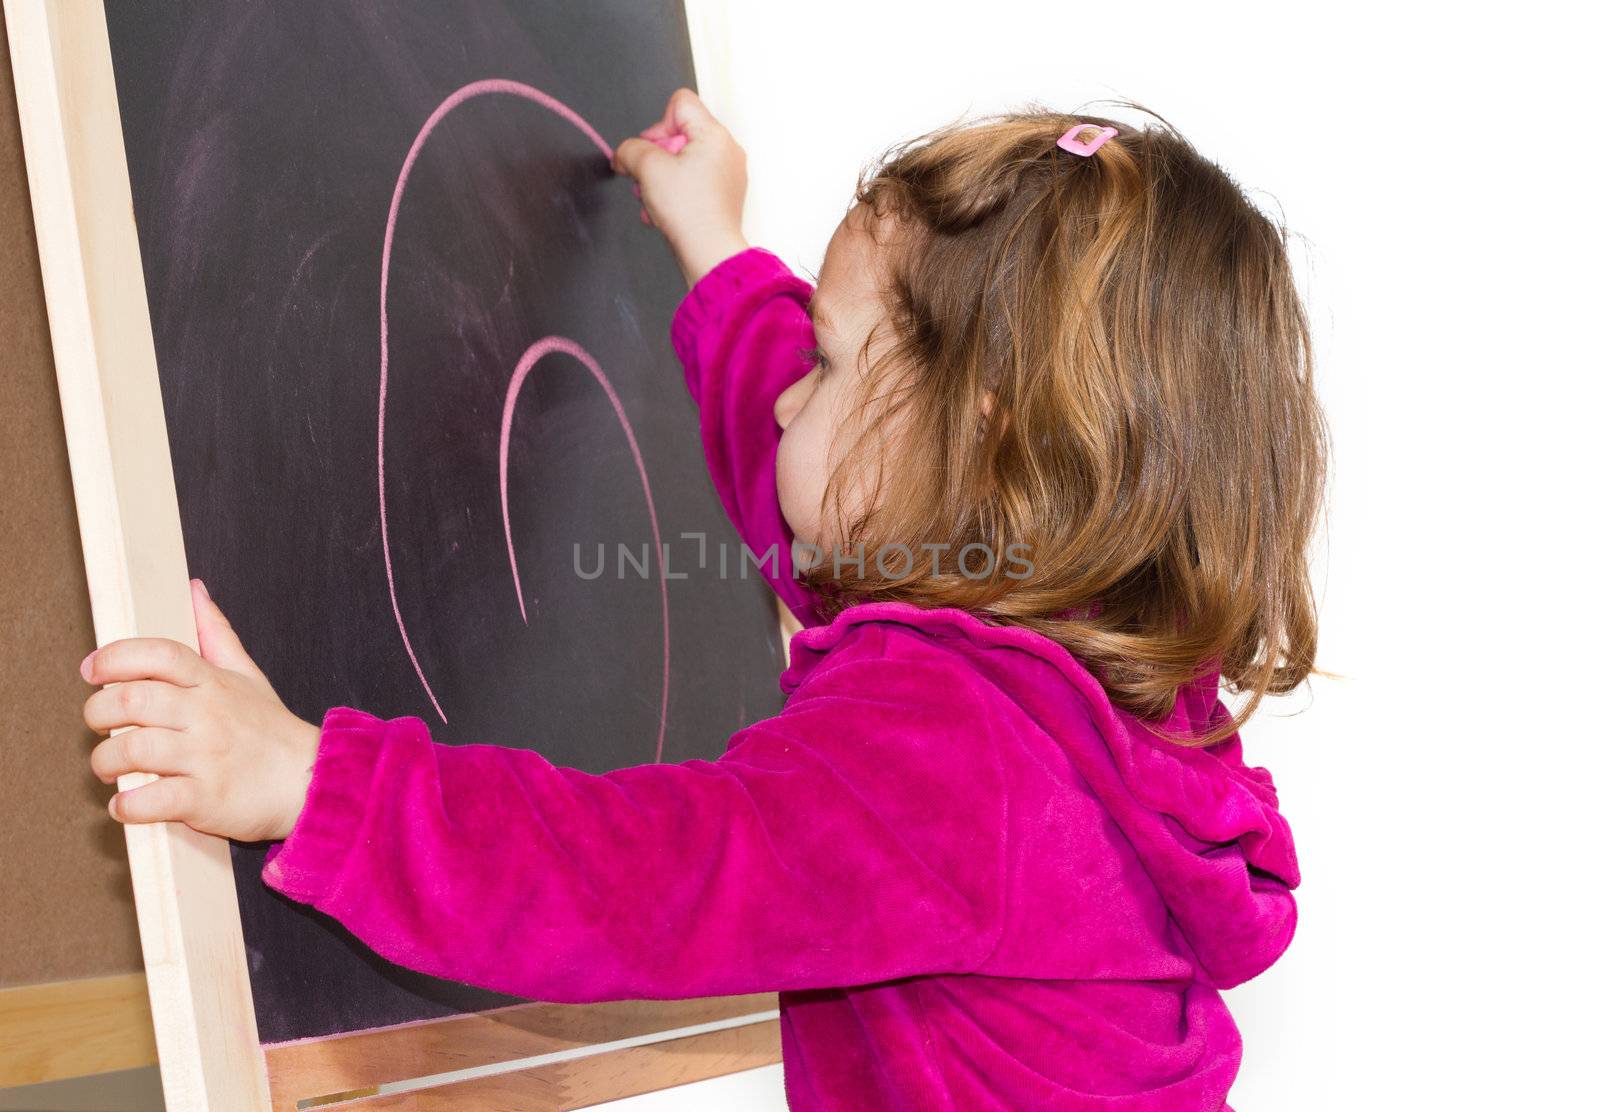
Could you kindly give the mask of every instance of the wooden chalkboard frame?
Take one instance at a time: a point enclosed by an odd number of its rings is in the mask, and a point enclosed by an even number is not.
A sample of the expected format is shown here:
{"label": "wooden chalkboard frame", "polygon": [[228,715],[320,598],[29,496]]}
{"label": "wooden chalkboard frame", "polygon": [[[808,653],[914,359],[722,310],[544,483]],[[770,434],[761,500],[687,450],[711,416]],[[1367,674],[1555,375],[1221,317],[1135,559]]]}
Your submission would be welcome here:
{"label": "wooden chalkboard frame", "polygon": [[[441,1079],[430,1098],[466,1108],[515,1095],[521,1108],[572,1108],[781,1061],[775,994],[682,1001],[627,1001],[580,1006],[535,1004],[264,1048],[259,1042],[228,843],[177,823],[125,826],[145,972],[166,1104],[173,1111],[291,1108],[338,1093],[358,1107],[416,1107],[418,1093],[362,1098],[399,1072],[413,1078],[533,1057],[533,1061],[484,1080]],[[3,0],[50,331],[97,643],[133,636],[167,637],[196,647],[185,554],[103,4],[98,0]],[[123,791],[155,779],[140,773],[119,779]]]}
{"label": "wooden chalkboard frame", "polygon": [[[132,636],[161,636],[197,646],[182,537],[103,7],[71,0],[4,0],[42,276],[96,636],[99,643]],[[228,843],[174,823],[126,826],[126,841],[166,1102],[174,1109],[268,1107],[266,1062],[259,1046]],[[142,773],[121,778],[119,788],[130,789],[155,778]]]}

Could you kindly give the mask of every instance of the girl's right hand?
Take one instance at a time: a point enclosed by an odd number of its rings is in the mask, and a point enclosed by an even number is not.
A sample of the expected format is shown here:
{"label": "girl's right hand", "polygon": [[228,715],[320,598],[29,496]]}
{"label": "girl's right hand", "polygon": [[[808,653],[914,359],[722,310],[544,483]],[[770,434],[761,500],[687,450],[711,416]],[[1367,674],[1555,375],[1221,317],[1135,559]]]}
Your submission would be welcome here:
{"label": "girl's right hand", "polygon": [[[670,96],[662,119],[635,137],[624,140],[614,151],[613,170],[635,178],[650,219],[665,235],[690,286],[719,262],[747,248],[741,225],[747,181],[745,152],[690,88],[680,88]],[[682,147],[675,154],[658,144],[682,136]]]}

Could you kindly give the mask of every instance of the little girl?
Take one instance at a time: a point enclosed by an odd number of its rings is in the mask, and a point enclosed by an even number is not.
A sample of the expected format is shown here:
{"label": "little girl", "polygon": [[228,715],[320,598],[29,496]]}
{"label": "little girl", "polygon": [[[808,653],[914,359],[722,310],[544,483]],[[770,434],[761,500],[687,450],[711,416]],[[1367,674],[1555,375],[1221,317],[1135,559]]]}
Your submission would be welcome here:
{"label": "little girl", "polygon": [[[897,148],[861,180],[813,287],[741,237],[744,154],[691,91],[676,92],[661,122],[617,148],[614,169],[631,176],[692,285],[671,323],[714,484],[749,549],[798,621],[781,714],[736,732],[722,757],[588,774],[519,749],[433,743],[423,722],[334,707],[316,727],[285,709],[198,581],[193,584],[201,654],[160,638],[115,641],[85,659],[86,721],[99,732],[136,725],[97,746],[91,764],[103,781],[137,770],[163,777],[110,800],[121,822],[177,821],[234,839],[275,840],[263,882],[338,919],[382,956],[425,972],[551,1003],[779,992],[786,1089],[793,1109],[1222,1109],[1241,1060],[1240,1038],[1219,994],[1271,966],[1295,929],[1296,855],[1268,773],[1244,764],[1235,728],[1265,694],[1293,690],[1312,669],[1316,629],[1305,554],[1320,500],[1324,445],[1302,318],[1280,230],[1172,130],[1036,110],[945,128]],[[1236,718],[1218,700],[1219,683],[1248,694]]]}

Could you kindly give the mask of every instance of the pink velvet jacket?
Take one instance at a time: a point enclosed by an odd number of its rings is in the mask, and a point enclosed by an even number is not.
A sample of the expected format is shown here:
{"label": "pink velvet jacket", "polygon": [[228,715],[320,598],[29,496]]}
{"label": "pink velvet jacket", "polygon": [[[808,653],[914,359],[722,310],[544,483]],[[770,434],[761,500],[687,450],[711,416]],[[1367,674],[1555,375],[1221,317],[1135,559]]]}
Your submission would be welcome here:
{"label": "pink velvet jacket", "polygon": [[[573,1002],[779,992],[786,1092],[794,1110],[1219,1110],[1240,1064],[1240,1038],[1218,991],[1261,973],[1286,949],[1295,925],[1296,858],[1268,773],[1243,764],[1237,736],[1202,751],[1164,743],[1110,702],[1098,682],[1054,641],[961,611],[888,603],[858,604],[823,626],[790,569],[790,534],[779,512],[774,477],[776,395],[807,370],[809,287],[771,253],[753,248],[722,262],[695,285],[677,310],[670,334],[700,412],[709,472],[732,520],[755,555],[778,543],[772,586],[807,627],[793,638],[782,713],[734,733],[718,760],[635,766],[598,775],[553,765],[534,751],[436,743],[414,716],[385,721],[346,706],[327,711],[305,809],[289,839],[273,848],[262,878],[277,891],[331,914],[383,956],[425,972],[537,1000]],[[1212,684],[1185,691],[1167,728],[1201,728],[1225,713]]]}

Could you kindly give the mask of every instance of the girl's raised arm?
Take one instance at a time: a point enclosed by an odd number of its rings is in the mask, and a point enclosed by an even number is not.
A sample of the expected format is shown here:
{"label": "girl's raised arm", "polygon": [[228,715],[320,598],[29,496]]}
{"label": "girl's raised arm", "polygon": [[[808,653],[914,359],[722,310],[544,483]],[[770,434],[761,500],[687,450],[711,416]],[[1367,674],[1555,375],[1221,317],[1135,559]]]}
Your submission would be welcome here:
{"label": "girl's raised arm", "polygon": [[814,597],[794,575],[791,547],[793,535],[780,511],[775,474],[777,447],[781,431],[773,411],[778,395],[810,370],[805,353],[816,341],[806,308],[813,291],[811,284],[793,274],[777,256],[761,248],[749,248],[721,261],[695,283],[675,313],[670,338],[684,369],[687,388],[700,409],[702,443],[712,481],[748,552],[728,553],[729,574],[760,572],[804,627],[819,624]]}
{"label": "girl's raised arm", "polygon": [[713,482],[748,551],[714,555],[715,566],[750,575],[756,566],[803,626],[820,624],[812,596],[793,576],[792,537],[779,509],[774,471],[779,430],[772,408],[780,393],[811,369],[803,352],[815,342],[806,309],[813,290],[770,252],[749,247],[741,229],[746,183],[746,155],[727,129],[712,115],[693,90],[681,87],[670,96],[661,120],[616,146],[612,169],[632,177],[649,217],[668,241],[691,288],[672,319],[671,341],[685,369],[689,392],[700,407],[704,449]]}

